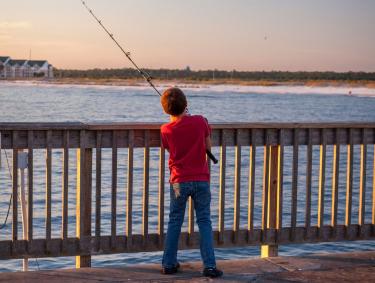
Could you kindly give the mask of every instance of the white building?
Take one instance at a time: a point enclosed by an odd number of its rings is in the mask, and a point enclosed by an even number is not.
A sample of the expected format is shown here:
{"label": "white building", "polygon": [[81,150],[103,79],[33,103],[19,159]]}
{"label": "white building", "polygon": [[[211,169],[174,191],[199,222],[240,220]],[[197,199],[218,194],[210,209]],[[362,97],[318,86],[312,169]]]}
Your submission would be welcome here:
{"label": "white building", "polygon": [[25,60],[9,60],[6,64],[6,66],[10,65],[10,77],[13,78],[21,78],[25,77],[24,74],[27,67],[26,65],[27,61]]}
{"label": "white building", "polygon": [[53,78],[53,66],[44,60],[14,60],[7,56],[0,57],[0,79],[11,79],[34,78]]}
{"label": "white building", "polygon": [[46,61],[42,61],[32,60],[31,61],[27,61],[28,75],[31,77],[36,77],[53,78],[53,66]]}

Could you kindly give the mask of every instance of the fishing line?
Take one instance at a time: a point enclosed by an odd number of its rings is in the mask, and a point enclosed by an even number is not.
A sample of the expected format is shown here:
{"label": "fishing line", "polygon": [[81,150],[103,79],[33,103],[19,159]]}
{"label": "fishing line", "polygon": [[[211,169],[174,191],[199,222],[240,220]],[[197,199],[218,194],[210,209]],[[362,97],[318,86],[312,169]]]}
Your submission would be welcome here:
{"label": "fishing line", "polygon": [[125,50],[119,43],[114,36],[102,23],[102,22],[87,5],[85,1],[81,0],[81,1],[83,5],[98,23],[119,48],[122,52],[132,64],[143,78],[147,81],[152,88],[156,91],[159,96],[161,96],[161,94],[155,86],[152,81],[152,77],[146,72],[138,67],[138,66],[133,60],[130,56],[130,52],[125,51]]}
{"label": "fishing line", "polygon": [[[159,96],[163,96],[162,95],[155,86],[152,81],[152,77],[146,72],[138,67],[138,66],[133,60],[130,55],[130,52],[125,51],[125,50],[119,43],[114,36],[106,27],[98,17],[94,14],[93,10],[89,7],[88,6],[84,0],[80,0],[82,4],[102,28],[108,35],[111,39],[118,47],[121,51],[132,64],[143,78],[147,81],[152,88],[156,91]],[[217,165],[218,161],[210,151],[211,150],[206,150],[207,156]]]}

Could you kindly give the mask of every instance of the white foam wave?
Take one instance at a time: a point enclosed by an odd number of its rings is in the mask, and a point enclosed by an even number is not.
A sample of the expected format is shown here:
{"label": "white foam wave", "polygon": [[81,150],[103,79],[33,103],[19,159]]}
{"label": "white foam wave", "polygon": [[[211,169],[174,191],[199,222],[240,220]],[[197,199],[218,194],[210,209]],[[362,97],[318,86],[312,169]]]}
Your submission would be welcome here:
{"label": "white foam wave", "polygon": [[212,92],[230,92],[243,93],[266,94],[308,94],[331,95],[345,95],[358,96],[375,97],[375,88],[357,87],[350,87],[346,86],[334,87],[330,86],[324,87],[302,86],[252,86],[230,85],[206,85],[208,86],[203,86],[200,89],[195,87],[193,88],[185,87],[191,91],[201,91],[203,88]]}
{"label": "white foam wave", "polygon": [[[226,93],[230,92],[239,93],[264,94],[294,94],[309,95],[313,94],[324,95],[345,95],[352,96],[375,97],[375,88],[342,86],[264,86],[224,85],[215,85],[203,84],[199,85],[191,84],[164,84],[156,86],[161,90],[165,89],[172,86],[177,86],[187,91],[196,92],[207,91],[219,93]],[[30,86],[62,88],[95,89],[115,89],[124,91],[129,90],[151,90],[148,84],[144,83],[133,85],[120,86],[116,85],[75,84],[59,84],[47,82],[33,81],[14,81],[12,82],[0,81],[0,85],[10,86],[11,85]]]}

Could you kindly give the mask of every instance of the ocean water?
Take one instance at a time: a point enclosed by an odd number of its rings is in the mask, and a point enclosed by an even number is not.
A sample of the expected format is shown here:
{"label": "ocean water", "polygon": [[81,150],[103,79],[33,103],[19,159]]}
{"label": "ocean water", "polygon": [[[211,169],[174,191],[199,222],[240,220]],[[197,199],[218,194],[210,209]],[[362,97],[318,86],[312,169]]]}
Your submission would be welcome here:
{"label": "ocean water", "polygon": [[[184,85],[183,89],[188,96],[190,113],[204,114],[210,122],[351,122],[375,122],[375,89],[338,87],[323,87],[285,86],[267,87],[227,85],[197,86]],[[158,96],[146,86],[133,87],[37,84],[20,82],[16,83],[0,82],[0,122],[59,122],[70,121],[93,122],[165,122],[169,119],[161,110]],[[280,246],[281,255],[298,255],[320,252],[340,252],[358,250],[375,250],[375,241],[357,241],[359,242],[330,243]],[[44,235],[44,190],[45,184],[44,151],[35,150],[34,238]],[[61,188],[62,150],[53,150],[53,158],[52,237],[58,237],[60,232],[61,218]],[[160,263],[161,252],[97,256],[93,256],[93,266],[120,266],[126,264]],[[103,164],[102,229],[104,236],[110,229],[110,217],[111,151],[103,150]],[[126,171],[127,151],[119,149],[118,173],[118,234],[123,233],[125,222],[124,210],[125,205]],[[228,148],[227,185],[225,224],[228,229],[233,223],[234,148]],[[11,190],[11,184],[6,165],[6,156],[2,151],[3,166],[0,170],[0,225],[4,220]],[[292,152],[291,148],[285,148],[284,167],[284,210],[283,221],[287,224],[290,219],[290,206],[291,164]],[[304,225],[304,189],[306,161],[305,156],[306,148],[301,145],[300,149],[298,189],[298,210],[297,221],[298,225]],[[30,269],[74,268],[74,257],[30,260]],[[150,215],[157,211],[157,168],[158,158],[156,149],[151,149],[150,191]],[[243,147],[241,186],[243,190],[241,209],[241,227],[246,227],[246,215],[248,156],[248,148]],[[262,156],[262,149],[258,149],[257,156],[255,204],[255,226],[260,227]],[[228,259],[259,256],[259,247],[229,249],[217,249],[216,254],[218,259]],[[74,220],[75,153],[70,151],[71,173],[69,197],[69,235],[74,236]],[[366,222],[371,218],[372,181],[373,147],[368,147],[368,153],[366,209]],[[316,223],[317,182],[319,153],[318,148],[314,147],[312,202],[312,224]],[[213,226],[217,228],[218,182],[218,166],[212,166],[212,214]],[[330,192],[333,149],[328,145],[327,150],[326,211],[325,220],[329,221]],[[358,217],[358,204],[359,158],[354,161],[353,221],[355,224]],[[134,191],[134,233],[140,232],[141,224],[141,189]],[[134,187],[141,188],[142,162],[142,150],[135,150]],[[0,271],[20,271],[23,263],[19,260],[0,261]],[[342,222],[344,217],[345,185],[342,180],[339,189],[339,209],[338,220]],[[180,261],[200,260],[199,250],[180,251],[179,256]],[[0,231],[0,240],[9,239],[11,235],[11,217],[6,227]],[[340,178],[345,181],[345,165],[346,149],[342,147]],[[157,224],[156,217],[150,217],[150,233],[156,231]],[[355,146],[354,151],[356,157],[359,153],[359,147]],[[11,160],[11,152],[7,151],[7,157]],[[218,149],[213,149],[213,153],[218,155]],[[169,200],[166,192],[166,208]],[[167,86],[160,86],[161,90]],[[183,229],[186,229],[186,220]]]}

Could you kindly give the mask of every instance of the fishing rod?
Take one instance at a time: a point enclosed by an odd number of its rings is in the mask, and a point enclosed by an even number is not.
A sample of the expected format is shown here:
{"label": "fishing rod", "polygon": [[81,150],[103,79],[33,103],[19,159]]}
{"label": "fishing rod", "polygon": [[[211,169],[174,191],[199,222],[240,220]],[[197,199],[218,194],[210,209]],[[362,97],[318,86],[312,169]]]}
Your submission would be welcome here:
{"label": "fishing rod", "polygon": [[[126,57],[132,64],[139,73],[148,83],[156,92],[161,98],[162,95],[152,82],[152,77],[146,72],[138,67],[138,66],[131,57],[129,52],[125,51],[125,50],[116,39],[112,33],[104,26],[101,20],[94,14],[93,10],[89,7],[88,6],[84,0],[81,0],[81,3],[97,22],[112,40]],[[217,165],[218,161],[211,152],[207,148],[206,152],[208,157]]]}
{"label": "fishing rod", "polygon": [[155,86],[152,82],[152,78],[148,73],[143,70],[140,69],[130,56],[130,52],[125,51],[124,49],[119,43],[114,36],[102,23],[102,22],[94,13],[88,6],[84,0],[81,0],[81,1],[83,5],[98,23],[119,48],[122,52],[132,64],[143,78],[147,81],[152,88],[156,91],[159,96],[163,96],[162,95]]}

